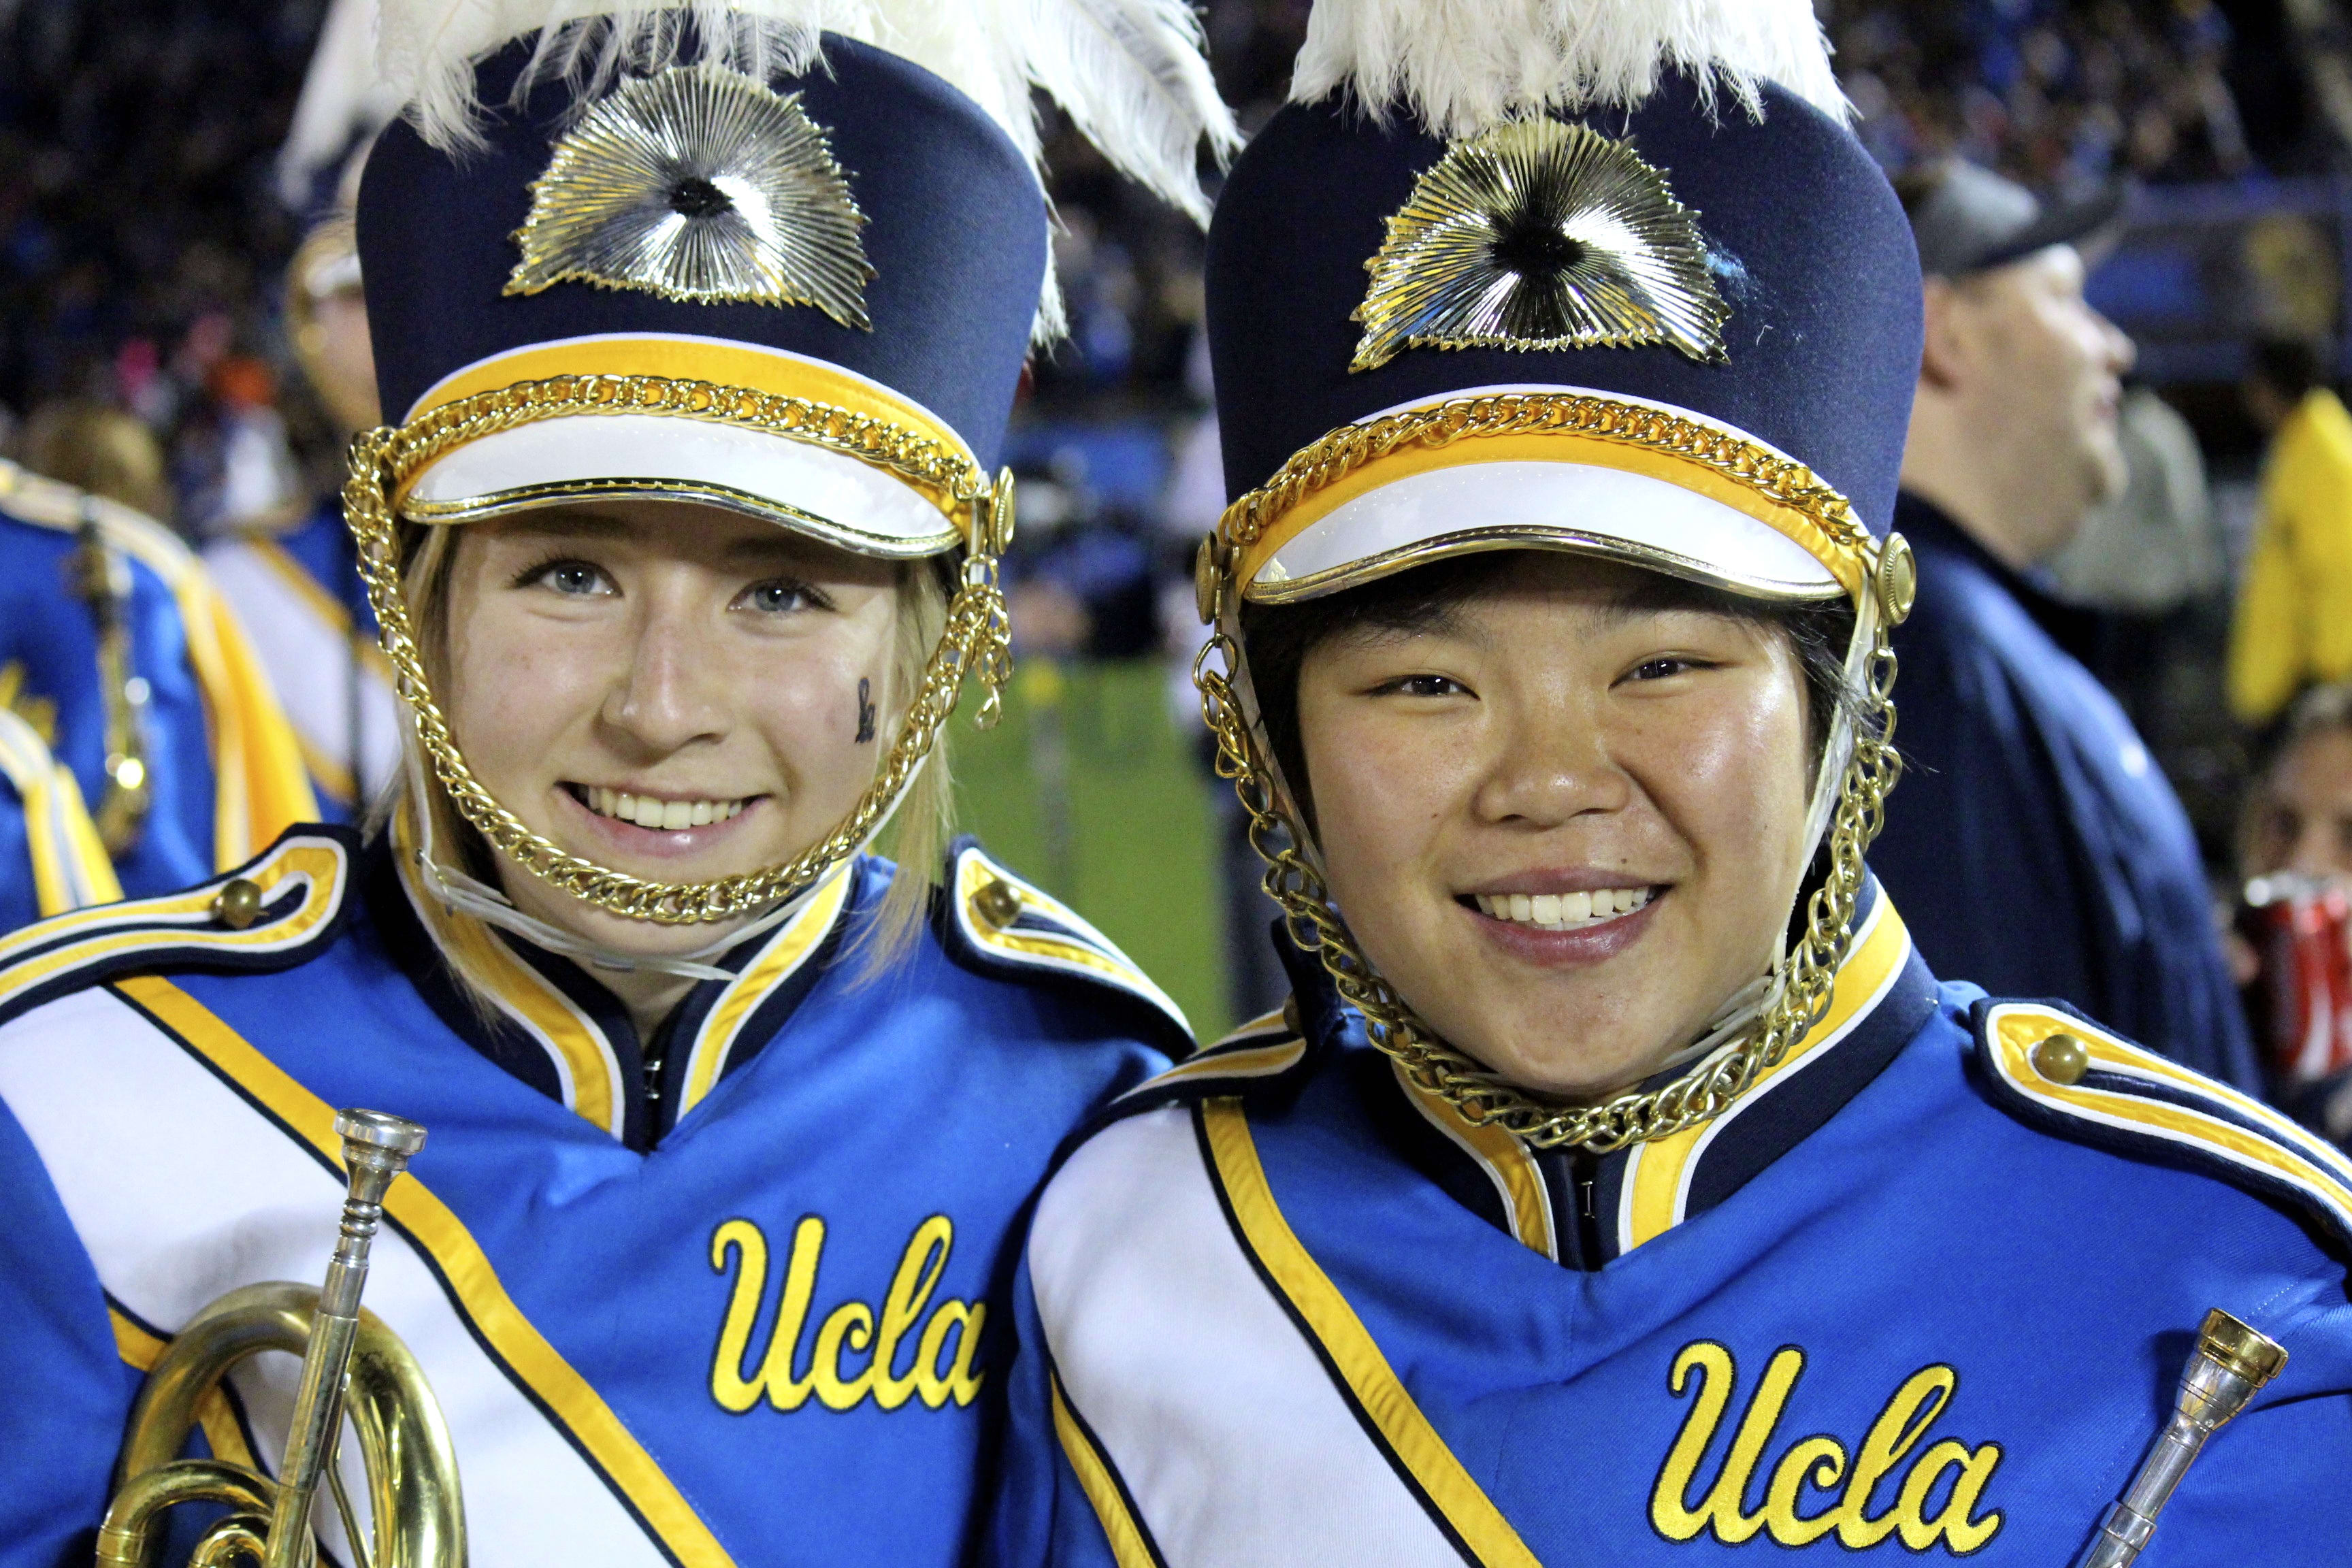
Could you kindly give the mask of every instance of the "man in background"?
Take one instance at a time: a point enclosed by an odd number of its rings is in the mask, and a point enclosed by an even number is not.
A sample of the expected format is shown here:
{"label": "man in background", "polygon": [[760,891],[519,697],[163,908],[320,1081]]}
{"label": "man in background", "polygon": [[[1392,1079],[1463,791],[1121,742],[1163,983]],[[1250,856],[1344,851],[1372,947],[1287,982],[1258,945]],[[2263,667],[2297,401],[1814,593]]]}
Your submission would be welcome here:
{"label": "man in background", "polygon": [[2194,837],[2181,807],[2118,704],[2044,629],[2061,613],[2026,578],[2074,536],[2089,510],[2120,491],[2126,472],[2116,418],[2131,343],[2084,300],[2084,249],[2116,221],[2118,194],[2053,210],[1990,172],[1954,161],[1901,183],[1925,277],[1926,338],[1895,523],[1919,553],[1918,605],[1895,637],[1906,700],[1897,741],[1906,758],[1904,810],[1895,813],[1869,856],[1932,967],[1972,976],[1995,993],[2056,998],[2177,1059],[2252,1090],[2260,1088],[2255,1058],[2221,950]]}
{"label": "man in background", "polygon": [[2235,714],[2249,724],[2268,725],[2306,685],[2352,678],[2352,416],[2327,384],[2317,352],[2306,342],[2282,339],[2259,344],[2242,390],[2247,412],[2272,439],[2261,484],[2252,545],[2232,621],[2229,658],[2229,700]]}

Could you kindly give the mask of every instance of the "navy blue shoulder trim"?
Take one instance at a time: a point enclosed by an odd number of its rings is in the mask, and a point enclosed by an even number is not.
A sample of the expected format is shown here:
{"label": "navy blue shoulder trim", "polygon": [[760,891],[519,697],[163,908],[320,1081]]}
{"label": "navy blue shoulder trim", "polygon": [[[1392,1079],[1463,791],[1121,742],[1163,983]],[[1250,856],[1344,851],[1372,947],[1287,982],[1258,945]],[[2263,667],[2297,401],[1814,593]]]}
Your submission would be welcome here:
{"label": "navy blue shoulder trim", "polygon": [[1984,999],[1971,1008],[1976,1068],[1993,1100],[2022,1121],[2057,1136],[2201,1172],[2308,1216],[2344,1258],[2352,1258],[2352,1161],[2323,1138],[2249,1097],[2095,1026],[2063,1004]]}
{"label": "navy blue shoulder trim", "polygon": [[1140,1005],[1155,1042],[1175,1057],[1192,1051],[1195,1037],[1183,1011],[1106,936],[1069,908],[987,856],[974,837],[964,836],[950,847],[942,880],[944,896],[935,901],[934,924],[949,954],[963,966],[991,977],[1028,984],[1072,984],[1104,990]]}
{"label": "navy blue shoulder trim", "polygon": [[[274,971],[293,967],[331,945],[345,921],[361,846],[355,831],[332,826],[305,825],[289,829],[266,851],[244,866],[181,892],[73,910],[22,928],[0,941],[0,1023],[67,993],[132,974],[169,970]],[[236,926],[221,913],[224,889],[241,880],[256,889],[252,919]]]}

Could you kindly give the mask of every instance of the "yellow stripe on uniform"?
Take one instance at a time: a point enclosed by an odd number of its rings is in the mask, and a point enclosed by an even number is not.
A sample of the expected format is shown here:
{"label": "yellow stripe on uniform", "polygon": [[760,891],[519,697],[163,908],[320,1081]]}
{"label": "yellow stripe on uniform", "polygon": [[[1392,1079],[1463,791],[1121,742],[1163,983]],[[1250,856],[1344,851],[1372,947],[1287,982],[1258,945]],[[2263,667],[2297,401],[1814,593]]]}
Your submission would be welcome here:
{"label": "yellow stripe on uniform", "polygon": [[[216,1384],[199,1397],[195,1408],[196,1420],[214,1458],[254,1469],[260,1468],[221,1386]],[[163,1356],[167,1342],[110,1303],[109,1315],[120,1359],[142,1373],[152,1371]]]}
{"label": "yellow stripe on uniform", "polygon": [[[1064,903],[1016,876],[978,849],[968,849],[955,860],[953,910],[970,939],[982,949],[1018,961],[1025,958],[1084,970],[1153,1004],[1191,1037],[1192,1028],[1180,1006],[1097,929]],[[1068,934],[1033,930],[1002,929],[973,915],[974,897],[992,881],[1002,881],[1018,892],[1023,909],[1068,929]]]}
{"label": "yellow stripe on uniform", "polygon": [[318,820],[320,811],[289,722],[230,606],[215,591],[196,555],[159,523],[115,502],[84,497],[81,492],[0,461],[0,498],[11,517],[68,533],[79,528],[89,501],[106,543],[152,570],[173,595],[185,632],[187,657],[205,704],[215,786],[215,867],[225,871],[242,864],[291,826]]}
{"label": "yellow stripe on uniform", "polygon": [[[432,1260],[477,1336],[566,1430],[576,1446],[627,1501],[673,1558],[686,1568],[731,1568],[732,1560],[682,1494],[593,1387],[562,1357],[507,1295],[490,1261],[451,1210],[411,1172],[394,1183],[383,1209]],[[172,1031],[330,1163],[340,1163],[341,1141],[333,1131],[334,1111],[193,998],[160,977],[137,977],[119,983],[118,989]]]}
{"label": "yellow stripe on uniform", "polygon": [[1223,1099],[1206,1101],[1199,1110],[1215,1172],[1248,1247],[1320,1345],[1390,1452],[1484,1568],[1540,1568],[1539,1562],[1432,1426],[1346,1300],[1297,1238],[1273,1196],[1239,1100]]}
{"label": "yellow stripe on uniform", "polygon": [[1055,1427],[1063,1450],[1106,1535],[1117,1568],[1166,1568],[1133,1514],[1127,1498],[1101,1452],[1069,1408],[1058,1373],[1050,1374],[1050,1391]]}
{"label": "yellow stripe on uniform", "polygon": [[263,952],[280,951],[307,942],[338,909],[349,867],[342,846],[335,839],[294,837],[240,874],[260,888],[265,904],[278,886],[299,879],[308,881],[302,902],[287,915],[240,931],[215,922],[209,914],[217,886],[210,883],[175,895],[82,910],[24,928],[0,942],[0,1005],[73,971],[146,949]]}
{"label": "yellow stripe on uniform", "polygon": [[[2333,1215],[2339,1233],[2352,1238],[2352,1160],[2315,1134],[2250,1097],[2061,1012],[2028,1004],[2000,1004],[1988,1010],[1983,1031],[1999,1074],[2016,1092],[2074,1119],[2167,1142],[2221,1161],[2253,1176],[2293,1186]],[[2033,1062],[2032,1050],[2054,1033],[2070,1034],[2086,1048],[2090,1068],[2183,1091],[2216,1107],[2211,1112],[2112,1088],[2062,1083],[2044,1077]],[[2218,1113],[2224,1110],[2256,1124],[2252,1131]]]}
{"label": "yellow stripe on uniform", "polygon": [[565,1105],[615,1139],[624,1137],[625,1107],[618,1058],[601,1029],[575,1002],[536,969],[520,959],[479,920],[445,907],[419,884],[409,805],[403,803],[394,823],[394,856],[408,901],[438,948],[485,991],[499,1009],[546,1051],[563,1082]]}
{"label": "yellow stripe on uniform", "polygon": [[0,706],[0,774],[5,774],[19,798],[39,915],[47,917],[90,905],[120,900],[122,894],[110,858],[89,815],[79,785],[70,770],[56,759],[33,726],[15,711]]}
{"label": "yellow stripe on uniform", "polygon": [[682,1118],[705,1098],[717,1082],[740,1032],[760,1004],[800,970],[833,928],[845,908],[856,877],[851,867],[845,863],[801,911],[785,922],[751,963],[728,985],[698,1032],[689,1058],[679,1112]]}
{"label": "yellow stripe on uniform", "polygon": [[1443,1097],[1416,1086],[1401,1063],[1390,1063],[1402,1090],[1423,1116],[1479,1164],[1494,1185],[1504,1205],[1508,1227],[1528,1249],[1557,1262],[1558,1247],[1548,1189],[1532,1153],[1520,1139],[1494,1123],[1473,1123]]}
{"label": "yellow stripe on uniform", "polygon": [[1267,1078],[1278,1075],[1295,1066],[1305,1057],[1306,1046],[1302,1040],[1293,1037],[1260,1046],[1220,1049],[1216,1047],[1167,1069],[1116,1098],[1123,1100],[1172,1086],[1201,1080]]}
{"label": "yellow stripe on uniform", "polygon": [[356,636],[350,609],[334,596],[275,539],[263,533],[239,535],[239,540],[311,610],[320,622],[350,639],[355,655],[370,672],[388,685],[394,684],[393,671],[380,647],[369,637]]}
{"label": "yellow stripe on uniform", "polygon": [[1654,1239],[1686,1218],[1689,1175],[1717,1131],[1812,1052],[1841,1038],[1876,1007],[1903,969],[1912,950],[1907,928],[1882,893],[1836,975],[1828,1013],[1776,1065],[1759,1075],[1751,1088],[1720,1117],[1665,1138],[1633,1145],[1623,1172],[1620,1217],[1620,1247],[1623,1252]]}

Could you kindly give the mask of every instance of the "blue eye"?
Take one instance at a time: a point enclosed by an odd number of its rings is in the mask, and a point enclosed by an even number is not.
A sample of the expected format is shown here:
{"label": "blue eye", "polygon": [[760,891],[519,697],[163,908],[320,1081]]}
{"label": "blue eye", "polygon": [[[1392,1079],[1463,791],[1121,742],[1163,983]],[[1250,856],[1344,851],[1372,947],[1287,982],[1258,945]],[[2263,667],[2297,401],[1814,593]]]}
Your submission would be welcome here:
{"label": "blue eye", "polygon": [[817,595],[805,584],[789,580],[772,580],[754,584],[746,590],[738,602],[761,614],[783,615],[814,608],[825,607]]}
{"label": "blue eye", "polygon": [[544,586],[560,595],[575,597],[601,596],[617,591],[605,573],[593,563],[577,559],[565,558],[545,562],[524,571],[513,581],[516,587]]}

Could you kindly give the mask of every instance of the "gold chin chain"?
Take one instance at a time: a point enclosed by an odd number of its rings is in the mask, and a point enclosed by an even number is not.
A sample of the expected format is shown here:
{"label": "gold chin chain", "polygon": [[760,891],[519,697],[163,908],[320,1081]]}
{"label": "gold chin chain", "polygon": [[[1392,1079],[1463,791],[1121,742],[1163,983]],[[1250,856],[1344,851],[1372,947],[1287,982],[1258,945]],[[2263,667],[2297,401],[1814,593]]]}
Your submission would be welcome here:
{"label": "gold chin chain", "polygon": [[[1342,1000],[1363,1015],[1369,1042],[1398,1061],[1415,1084],[1444,1098],[1474,1124],[1495,1124],[1538,1147],[1579,1146],[1600,1154],[1701,1125],[1728,1107],[1826,1016],[1837,972],[1844,961],[1864,877],[1864,851],[1883,825],[1884,802],[1901,772],[1893,746],[1895,658],[1888,634],[1909,606],[1909,552],[1896,540],[1871,587],[1889,612],[1877,617],[1865,677],[1864,704],[1830,827],[1831,867],[1809,903],[1806,926],[1778,991],[1749,1037],[1659,1089],[1624,1094],[1593,1106],[1559,1105],[1511,1085],[1488,1068],[1439,1039],[1366,959],[1332,905],[1324,879],[1297,847],[1307,840],[1283,805],[1227,672],[1241,668],[1239,650],[1221,624],[1194,663],[1205,720],[1217,739],[1219,776],[1230,779],[1247,816],[1251,845],[1268,864],[1264,888],[1282,909],[1293,941],[1318,953]],[[1208,666],[1212,650],[1223,661],[1222,670]]]}
{"label": "gold chin chain", "polygon": [[[759,391],[643,375],[556,377],[463,398],[399,427],[368,430],[353,440],[343,500],[387,658],[436,777],[462,816],[494,848],[547,883],[609,912],[666,925],[715,921],[765,909],[800,894],[868,840],[928,756],[969,675],[977,674],[987,690],[977,722],[993,725],[1012,668],[1008,612],[997,580],[997,556],[1011,539],[1013,487],[1009,469],[992,482],[978,467],[929,438],[826,405]],[[597,865],[532,832],[484,788],[464,759],[428,682],[400,578],[399,549],[391,497],[403,482],[445,451],[493,432],[540,419],[578,415],[646,413],[707,419],[820,445],[898,473],[973,510],[970,552],[922,684],[873,784],[832,834],[787,864],[699,883],[656,883]]]}

